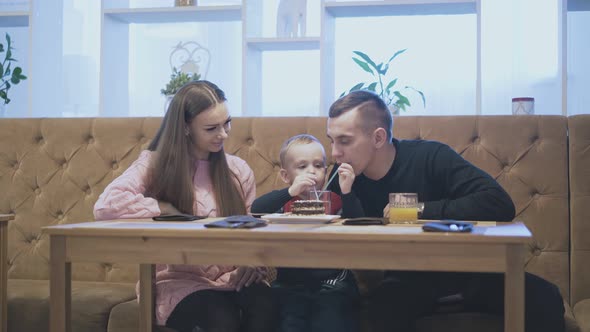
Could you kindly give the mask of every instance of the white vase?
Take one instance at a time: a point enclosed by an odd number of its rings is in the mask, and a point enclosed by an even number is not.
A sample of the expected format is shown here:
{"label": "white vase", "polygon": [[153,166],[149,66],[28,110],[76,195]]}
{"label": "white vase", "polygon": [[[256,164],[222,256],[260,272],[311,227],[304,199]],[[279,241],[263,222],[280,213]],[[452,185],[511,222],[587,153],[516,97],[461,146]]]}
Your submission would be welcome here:
{"label": "white vase", "polygon": [[392,115],[392,116],[396,116],[400,114],[400,110],[398,106],[394,104],[392,104],[388,106],[388,107]]}
{"label": "white vase", "polygon": [[164,113],[165,114],[167,112],[172,100],[174,96],[175,95],[165,95]]}

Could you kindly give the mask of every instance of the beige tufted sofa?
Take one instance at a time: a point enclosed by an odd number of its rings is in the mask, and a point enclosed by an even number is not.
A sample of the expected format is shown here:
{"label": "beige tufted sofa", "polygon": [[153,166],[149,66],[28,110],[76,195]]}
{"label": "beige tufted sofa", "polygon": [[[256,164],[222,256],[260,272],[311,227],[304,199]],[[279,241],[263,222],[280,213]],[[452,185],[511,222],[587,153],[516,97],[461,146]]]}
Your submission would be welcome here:
{"label": "beige tufted sofa", "polygon": [[[527,247],[526,270],[544,277],[558,285],[566,302],[568,331],[590,331],[590,170],[590,114],[567,118],[560,116],[517,116],[400,117],[395,120],[394,133],[397,138],[438,140],[446,143],[497,179],[513,198],[517,209],[517,219],[525,222],[535,236]],[[12,213],[17,216],[8,226],[8,331],[48,331],[48,279],[49,273],[48,238],[40,233],[42,226],[90,221],[94,203],[107,184],[122,173],[146,146],[160,124],[161,118],[80,118],[76,119],[0,119],[0,213]],[[138,272],[137,266],[121,265],[114,261],[101,264],[73,264],[72,317],[74,331],[107,331],[112,332],[137,331],[138,316],[134,290]],[[258,194],[284,186],[278,177],[278,156],[281,143],[290,136],[306,132],[317,136],[329,150],[329,142],[325,135],[325,118],[235,118],[226,150],[245,159],[255,171]],[[420,320],[419,331],[502,331],[502,322],[496,317],[471,313],[439,314]]]}

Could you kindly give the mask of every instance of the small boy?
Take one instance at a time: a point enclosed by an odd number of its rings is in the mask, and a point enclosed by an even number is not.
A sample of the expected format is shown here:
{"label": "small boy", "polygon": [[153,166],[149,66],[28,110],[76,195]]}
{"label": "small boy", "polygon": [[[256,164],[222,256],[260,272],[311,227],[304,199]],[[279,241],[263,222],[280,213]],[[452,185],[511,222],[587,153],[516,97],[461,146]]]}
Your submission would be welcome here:
{"label": "small boy", "polygon": [[[278,290],[281,306],[279,332],[327,332],[331,331],[346,332],[359,332],[358,309],[359,293],[354,277],[350,270],[327,269],[277,268],[277,278],[272,286]],[[280,150],[281,178],[290,187],[270,192],[255,200],[251,208],[252,213],[290,212],[291,203],[296,200],[309,198],[309,192],[315,188],[319,191],[324,186],[327,168],[325,151],[318,139],[311,135],[301,134],[290,138],[284,142]],[[339,184],[343,194],[341,199],[336,193],[331,193],[331,214],[337,214],[342,206],[342,217],[347,218],[363,216],[362,208],[359,201],[351,190],[355,176],[351,166],[344,163],[338,168],[339,176]]]}

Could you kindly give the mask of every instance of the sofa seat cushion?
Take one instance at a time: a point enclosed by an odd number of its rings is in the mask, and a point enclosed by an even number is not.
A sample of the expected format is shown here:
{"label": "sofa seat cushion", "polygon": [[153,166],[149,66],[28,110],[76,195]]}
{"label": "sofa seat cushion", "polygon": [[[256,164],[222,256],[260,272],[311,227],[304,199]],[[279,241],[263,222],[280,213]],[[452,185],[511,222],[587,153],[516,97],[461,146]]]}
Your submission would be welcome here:
{"label": "sofa seat cushion", "polygon": [[586,299],[581,301],[580,301],[574,306],[573,310],[576,320],[580,326],[582,332],[590,332],[590,299]]}
{"label": "sofa seat cushion", "polygon": [[[107,324],[111,309],[117,304],[136,298],[135,289],[135,284],[129,283],[82,282],[72,282],[72,297],[71,304],[72,332],[103,332],[107,330]],[[8,279],[8,332],[33,331],[40,332],[49,331],[49,281],[43,280]]]}
{"label": "sofa seat cushion", "polygon": [[[139,306],[137,300],[133,300],[118,304],[112,309],[108,324],[108,332],[135,332],[139,330]],[[153,330],[155,332],[175,332],[175,330],[160,326],[156,326]]]}
{"label": "sofa seat cushion", "polygon": [[[420,319],[417,323],[417,332],[467,332],[471,331],[486,332],[503,332],[503,317],[488,314],[478,313],[449,313],[447,314],[437,314]],[[565,311],[565,318],[566,332],[590,332],[590,330],[580,330],[579,321],[575,319],[569,304],[564,303]],[[590,300],[588,309],[590,310]]]}

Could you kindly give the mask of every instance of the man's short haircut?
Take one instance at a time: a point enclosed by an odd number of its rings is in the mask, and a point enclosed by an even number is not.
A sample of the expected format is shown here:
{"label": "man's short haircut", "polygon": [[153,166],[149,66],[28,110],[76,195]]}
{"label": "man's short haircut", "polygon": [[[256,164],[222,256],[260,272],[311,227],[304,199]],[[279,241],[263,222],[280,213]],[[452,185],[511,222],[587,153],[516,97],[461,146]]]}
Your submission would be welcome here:
{"label": "man's short haircut", "polygon": [[351,92],[335,101],[331,106],[329,110],[329,118],[335,118],[347,112],[357,108],[362,120],[361,126],[366,133],[370,133],[377,128],[384,128],[387,134],[388,141],[391,141],[392,137],[393,121],[392,116],[385,102],[376,94],[370,91],[362,90],[357,90]]}
{"label": "man's short haircut", "polygon": [[[281,147],[279,156],[280,158],[281,168],[285,168],[286,164],[286,157],[287,153],[291,146],[296,145],[310,144],[315,142],[319,144],[323,147],[322,143],[318,139],[312,135],[308,134],[301,134],[292,137],[288,139],[283,143]],[[326,162],[326,157],[324,151],[324,165]]]}

